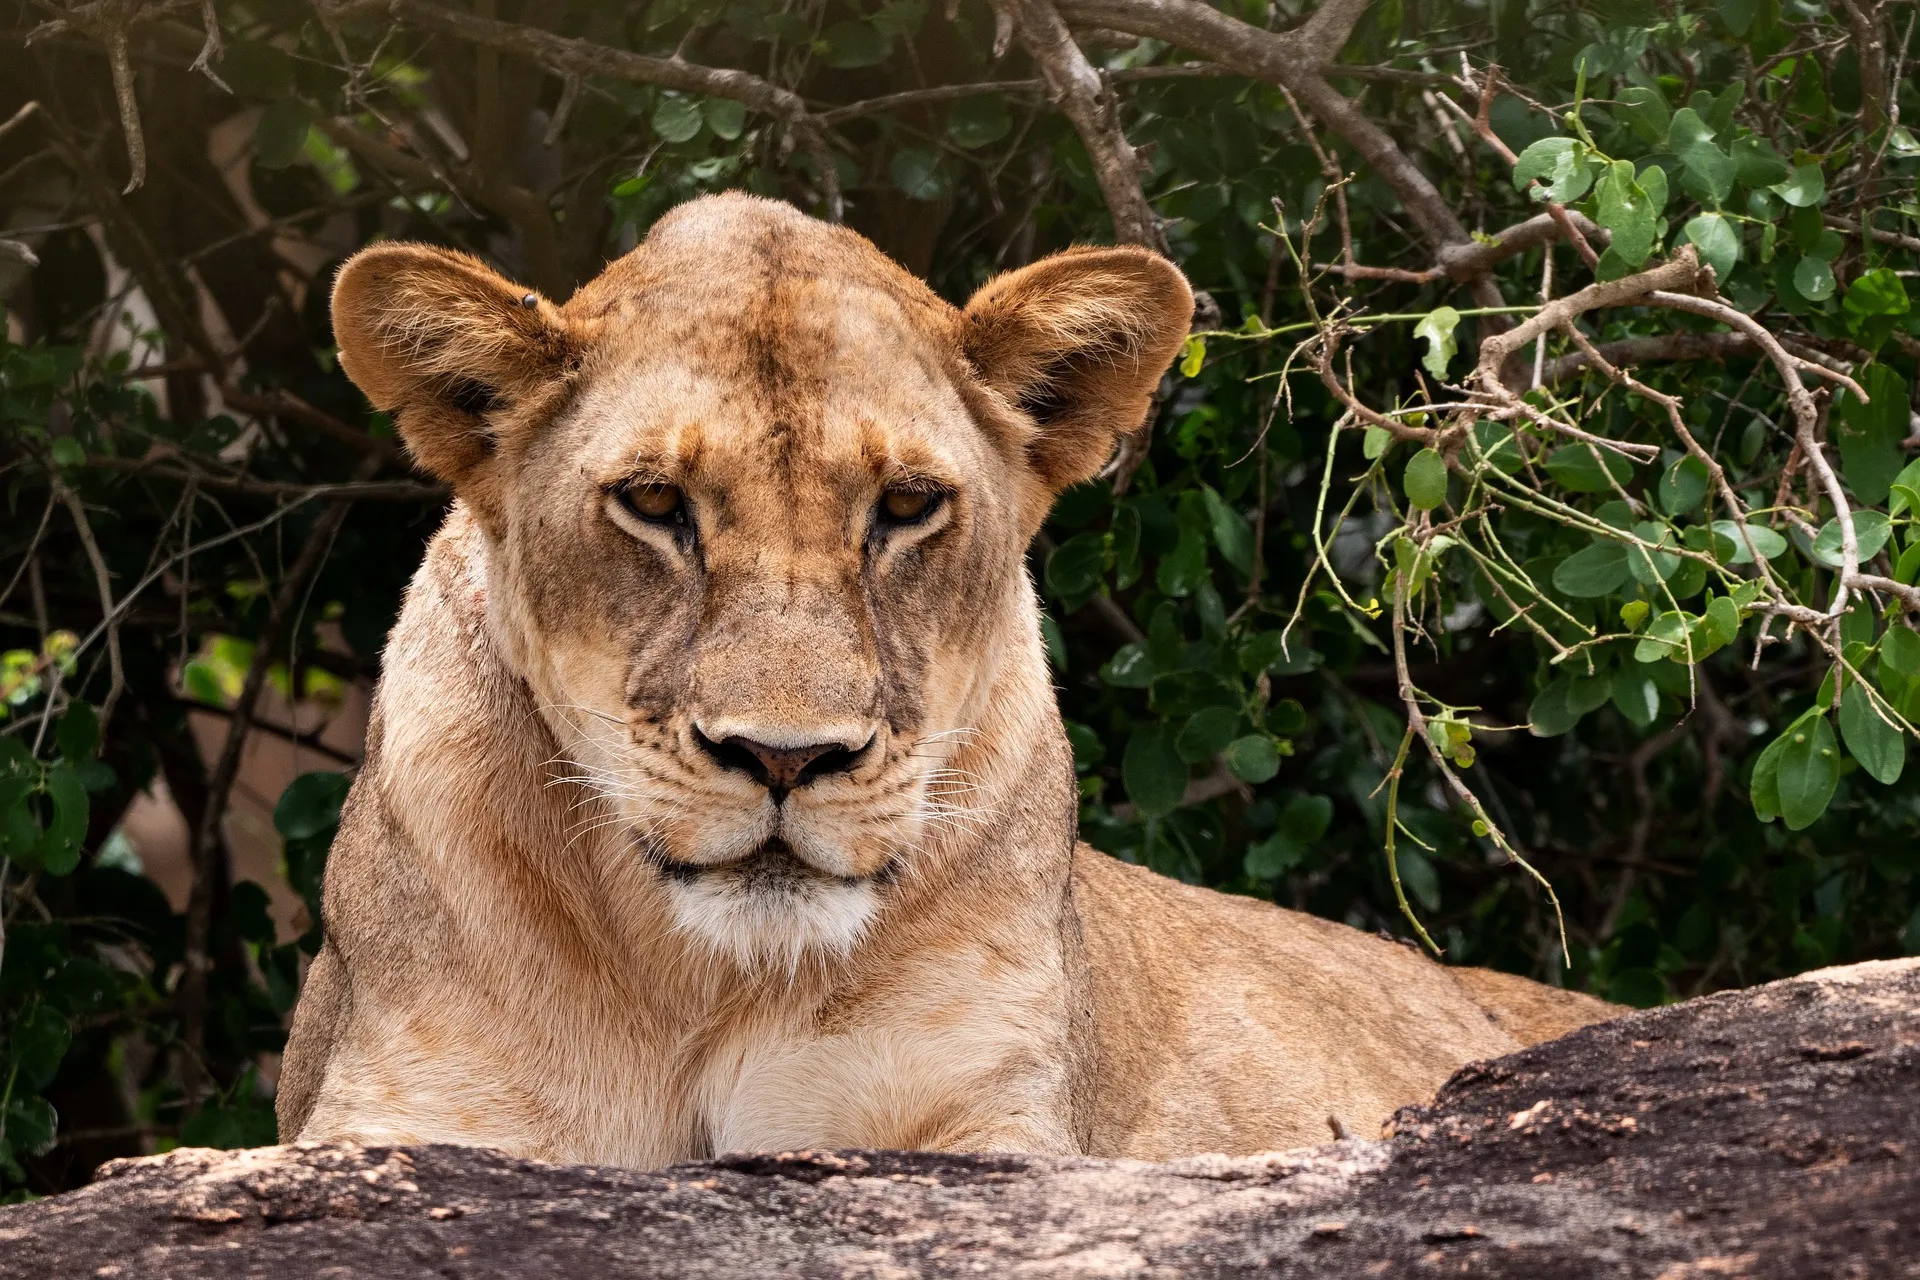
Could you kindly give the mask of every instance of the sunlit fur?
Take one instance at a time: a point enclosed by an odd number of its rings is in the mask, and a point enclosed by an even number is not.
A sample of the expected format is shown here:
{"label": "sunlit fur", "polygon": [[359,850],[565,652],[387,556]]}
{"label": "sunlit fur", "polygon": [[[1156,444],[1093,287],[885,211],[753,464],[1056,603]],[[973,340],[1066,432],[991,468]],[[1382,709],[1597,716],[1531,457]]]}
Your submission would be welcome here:
{"label": "sunlit fur", "polygon": [[[333,300],[342,365],[458,499],[415,576],[385,652],[369,740],[326,871],[325,943],[308,974],[279,1080],[282,1137],[478,1143],[546,1159],[652,1166],[732,1148],[883,1146],[1164,1157],[1285,1146],[1323,1137],[1329,1113],[1360,1132],[1461,1065],[1602,1014],[1605,1006],[1493,973],[1451,969],[1344,926],[1174,883],[1076,844],[1077,788],[1024,557],[1056,493],[1093,476],[1148,405],[1190,322],[1192,294],[1171,264],[1138,248],[1072,249],[988,282],[963,310],[948,305],[857,236],[772,202],[735,195],[687,204],[563,305],[534,297],[473,259],[421,246],[377,244],[343,267]],[[739,740],[770,750],[826,749],[833,768],[776,787]],[[881,521],[883,495],[898,485],[941,495],[917,521]],[[671,485],[683,496],[650,519],[619,500],[628,485]]]}

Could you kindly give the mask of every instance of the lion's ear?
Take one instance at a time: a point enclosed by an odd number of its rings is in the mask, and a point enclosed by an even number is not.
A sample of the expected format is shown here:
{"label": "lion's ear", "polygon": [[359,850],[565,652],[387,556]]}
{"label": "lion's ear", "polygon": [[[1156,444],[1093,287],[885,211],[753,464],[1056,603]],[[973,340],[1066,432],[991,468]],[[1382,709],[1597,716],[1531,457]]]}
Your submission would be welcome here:
{"label": "lion's ear", "polygon": [[389,243],[372,246],[351,257],[338,274],[332,296],[333,327],[343,369],[377,408],[394,414],[404,443],[425,469],[461,489],[476,483],[501,442],[488,416],[563,375],[573,356],[566,326],[552,304],[509,282],[472,256],[424,245]]}
{"label": "lion's ear", "polygon": [[1070,249],[987,282],[966,305],[964,343],[968,357],[990,386],[1033,418],[1037,429],[1026,450],[1041,480],[1055,492],[1096,475],[1110,456],[1118,437],[1141,426],[1156,384],[1186,339],[1193,314],[1193,295],[1182,273],[1163,257],[1139,247]]}

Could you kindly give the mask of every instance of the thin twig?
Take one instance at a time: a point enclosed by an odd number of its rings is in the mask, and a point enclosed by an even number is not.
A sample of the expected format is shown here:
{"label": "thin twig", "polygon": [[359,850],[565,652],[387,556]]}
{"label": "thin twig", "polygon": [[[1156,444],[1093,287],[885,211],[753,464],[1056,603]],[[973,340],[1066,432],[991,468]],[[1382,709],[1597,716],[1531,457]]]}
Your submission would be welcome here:
{"label": "thin twig", "polygon": [[106,631],[110,676],[110,687],[98,710],[99,727],[104,734],[118,701],[127,686],[122,659],[119,629],[115,621],[118,611],[113,598],[110,573],[79,496],[55,473],[52,484],[54,492],[73,518],[78,536],[93,571]]}

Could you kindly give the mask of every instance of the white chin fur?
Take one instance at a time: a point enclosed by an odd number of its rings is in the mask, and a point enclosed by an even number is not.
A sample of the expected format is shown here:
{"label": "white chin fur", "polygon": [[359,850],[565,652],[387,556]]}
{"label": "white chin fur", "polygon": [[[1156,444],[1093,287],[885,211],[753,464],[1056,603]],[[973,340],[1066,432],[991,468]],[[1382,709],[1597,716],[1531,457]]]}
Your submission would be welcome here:
{"label": "white chin fur", "polygon": [[727,874],[709,875],[687,882],[671,882],[667,885],[677,928],[744,968],[784,968],[791,972],[810,952],[844,957],[862,937],[880,904],[873,884],[810,878],[774,887],[749,884]]}

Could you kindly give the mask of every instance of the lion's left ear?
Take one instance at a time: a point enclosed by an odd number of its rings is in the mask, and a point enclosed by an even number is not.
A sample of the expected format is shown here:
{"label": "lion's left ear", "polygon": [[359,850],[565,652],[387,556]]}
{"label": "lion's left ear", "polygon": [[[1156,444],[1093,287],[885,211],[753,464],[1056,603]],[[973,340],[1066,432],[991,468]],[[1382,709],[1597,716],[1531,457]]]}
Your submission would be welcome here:
{"label": "lion's left ear", "polygon": [[1044,484],[1054,492],[1095,476],[1111,455],[1118,437],[1141,426],[1157,383],[1189,333],[1194,304],[1192,293],[1180,270],[1160,255],[1138,247],[1073,248],[991,280],[972,297],[965,310],[964,349],[989,386],[1031,417],[1037,430],[1027,445],[1028,458]]}

